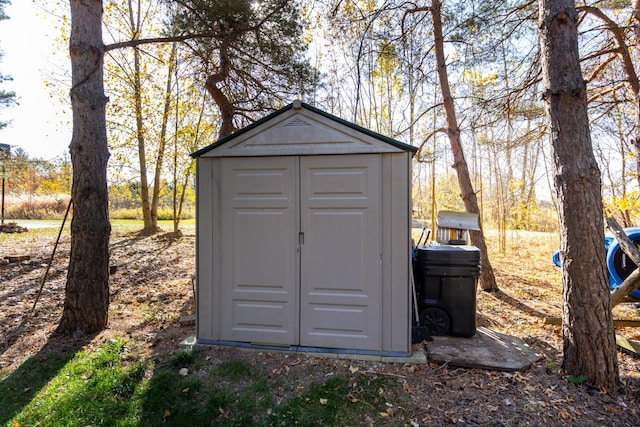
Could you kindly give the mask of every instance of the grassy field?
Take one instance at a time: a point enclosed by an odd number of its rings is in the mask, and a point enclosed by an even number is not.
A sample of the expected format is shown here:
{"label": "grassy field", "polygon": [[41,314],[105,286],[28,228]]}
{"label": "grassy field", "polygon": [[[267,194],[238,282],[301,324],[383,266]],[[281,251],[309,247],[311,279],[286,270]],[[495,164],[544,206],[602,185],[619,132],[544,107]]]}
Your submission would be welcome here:
{"label": "grassy field", "polygon": [[[30,229],[53,228],[59,228],[62,224],[62,220],[5,220],[5,223],[14,222]],[[110,221],[113,229],[128,229],[133,230],[142,228],[142,221],[131,219],[111,219]],[[173,227],[173,221],[169,220],[159,220],[158,223],[159,227],[166,230],[171,230]],[[180,220],[180,227],[195,227],[195,218]],[[65,227],[70,226],[70,220],[65,221]]]}

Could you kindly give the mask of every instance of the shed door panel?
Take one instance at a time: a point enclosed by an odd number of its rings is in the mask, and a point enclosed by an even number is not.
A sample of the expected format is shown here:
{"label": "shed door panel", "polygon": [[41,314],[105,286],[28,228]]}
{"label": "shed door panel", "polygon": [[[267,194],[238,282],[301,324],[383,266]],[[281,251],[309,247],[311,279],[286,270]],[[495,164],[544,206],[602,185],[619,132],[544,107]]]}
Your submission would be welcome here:
{"label": "shed door panel", "polygon": [[298,339],[298,321],[299,311],[297,285],[298,270],[297,249],[297,210],[295,206],[297,190],[297,159],[293,157],[265,158],[227,158],[222,163],[222,223],[227,225],[222,231],[222,288],[221,339],[226,340],[285,345],[296,343]]}
{"label": "shed door panel", "polygon": [[300,165],[301,221],[302,243],[301,262],[301,297],[300,344],[304,346],[345,348],[369,350],[379,350],[381,343],[381,273],[380,158],[376,155],[343,155],[339,156],[316,156],[302,157]]}

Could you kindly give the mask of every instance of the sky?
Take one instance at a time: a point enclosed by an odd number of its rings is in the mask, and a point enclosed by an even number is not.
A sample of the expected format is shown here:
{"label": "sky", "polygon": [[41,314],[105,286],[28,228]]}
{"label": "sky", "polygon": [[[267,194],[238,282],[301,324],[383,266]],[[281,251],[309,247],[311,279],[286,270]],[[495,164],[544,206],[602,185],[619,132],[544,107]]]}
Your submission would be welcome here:
{"label": "sky", "polygon": [[0,22],[0,48],[3,52],[3,56],[0,60],[0,73],[13,77],[13,81],[2,83],[1,88],[16,93],[19,105],[12,106],[0,110],[0,121],[11,121],[10,125],[0,131],[0,144],[10,144],[13,153],[17,146],[23,149],[33,158],[50,160],[68,153],[68,148],[71,138],[71,110],[70,103],[59,95],[52,95],[51,90],[45,86],[45,81],[55,79],[63,82],[65,69],[70,67],[64,51],[59,50],[54,54],[55,37],[59,34],[54,25],[56,18],[34,4],[32,0],[14,0],[5,10],[10,19]]}

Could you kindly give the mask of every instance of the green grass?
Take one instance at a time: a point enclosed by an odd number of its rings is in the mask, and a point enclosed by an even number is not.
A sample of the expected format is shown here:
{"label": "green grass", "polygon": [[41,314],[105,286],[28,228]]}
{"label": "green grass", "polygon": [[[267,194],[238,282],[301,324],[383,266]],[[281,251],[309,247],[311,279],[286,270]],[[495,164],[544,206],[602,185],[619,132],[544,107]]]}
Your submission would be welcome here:
{"label": "green grass", "polygon": [[0,382],[0,393],[3,397],[2,407],[12,408],[8,411],[0,410],[0,422],[4,425],[30,426],[35,425],[57,426],[98,425],[134,425],[139,416],[137,401],[144,392],[148,382],[144,378],[149,365],[144,362],[125,362],[126,346],[120,341],[115,341],[99,348],[95,353],[82,351],[62,364],[65,357],[56,353],[48,353],[44,356],[37,356],[26,361],[22,366],[36,363],[42,372],[37,378],[47,378],[46,382],[42,380],[34,382],[41,385],[29,399],[15,399],[15,391],[21,387],[29,388],[15,372]]}
{"label": "green grass", "polygon": [[[59,231],[59,225],[51,226],[52,223],[56,223],[61,224],[61,220],[54,221],[50,220],[25,220],[17,222],[28,229],[28,236],[39,236],[45,238],[55,239]],[[123,231],[130,232],[142,230],[144,223],[140,220],[116,219],[110,220],[112,231]],[[24,233],[0,233],[0,243],[7,241],[18,241],[24,237]],[[169,220],[158,220],[158,226],[165,232],[169,232],[173,231],[173,222]],[[195,227],[195,219],[181,220],[179,227],[183,230],[189,228]],[[69,235],[71,219],[68,219],[63,230],[63,236]],[[8,223],[12,221],[4,221]]]}
{"label": "green grass", "polygon": [[327,426],[368,425],[374,422],[378,425],[402,425],[408,414],[410,400],[396,379],[385,377],[375,377],[362,373],[328,376],[320,375],[307,387],[297,392],[285,376],[265,374],[253,364],[235,360],[213,363],[198,349],[181,351],[162,364],[158,364],[153,357],[142,357],[131,351],[124,340],[114,340],[94,350],[82,350],[73,355],[43,353],[27,360],[17,370],[0,380],[0,426],[270,426]]}
{"label": "green grass", "polygon": [[[142,229],[143,225],[143,221],[138,219],[117,219],[111,218],[110,221],[113,229],[122,228],[128,229],[133,228]],[[173,220],[158,220],[158,226],[165,231],[173,231]],[[180,227],[195,226],[195,218],[181,220],[179,225]]]}

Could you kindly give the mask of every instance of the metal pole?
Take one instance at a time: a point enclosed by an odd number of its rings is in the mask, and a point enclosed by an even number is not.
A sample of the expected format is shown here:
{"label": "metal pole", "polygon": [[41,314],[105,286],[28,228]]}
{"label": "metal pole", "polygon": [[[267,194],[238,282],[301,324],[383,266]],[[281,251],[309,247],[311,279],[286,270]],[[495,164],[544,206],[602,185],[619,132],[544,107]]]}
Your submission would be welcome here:
{"label": "metal pole", "polygon": [[5,168],[3,164],[2,169],[2,191],[1,212],[1,220],[0,225],[4,226],[5,214]]}
{"label": "metal pole", "polygon": [[2,187],[1,214],[0,225],[4,226],[5,214],[5,190],[6,172],[5,161],[9,158],[10,154],[10,150],[11,146],[7,144],[0,144],[0,159],[2,162]]}

